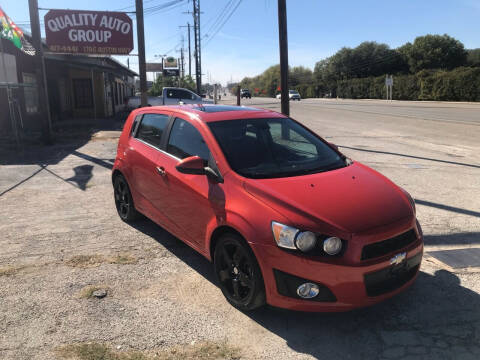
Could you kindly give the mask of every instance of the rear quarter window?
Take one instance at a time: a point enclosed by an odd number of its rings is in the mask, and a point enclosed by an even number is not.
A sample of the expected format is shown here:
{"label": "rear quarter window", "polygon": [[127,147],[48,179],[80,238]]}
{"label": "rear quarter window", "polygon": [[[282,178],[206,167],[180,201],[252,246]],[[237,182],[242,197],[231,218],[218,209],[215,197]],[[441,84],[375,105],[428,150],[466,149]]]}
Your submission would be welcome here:
{"label": "rear quarter window", "polygon": [[164,131],[168,123],[169,116],[165,114],[144,114],[138,126],[138,129],[135,134],[135,137],[143,141],[156,147],[160,147],[161,143],[161,139]]}

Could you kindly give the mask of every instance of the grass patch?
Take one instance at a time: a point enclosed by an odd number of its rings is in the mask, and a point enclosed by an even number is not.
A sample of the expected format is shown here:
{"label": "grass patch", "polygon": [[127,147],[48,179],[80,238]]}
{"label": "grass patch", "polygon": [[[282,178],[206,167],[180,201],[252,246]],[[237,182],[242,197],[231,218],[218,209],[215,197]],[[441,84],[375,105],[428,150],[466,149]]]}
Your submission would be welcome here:
{"label": "grass patch", "polygon": [[106,257],[98,254],[92,255],[78,255],[73,257],[66,261],[66,264],[73,267],[86,268],[99,266],[100,264],[105,263],[125,265],[132,264],[136,264],[139,260],[134,256],[127,253],[122,253],[110,257]]}
{"label": "grass patch", "polygon": [[74,344],[63,346],[56,351],[59,356],[65,359],[80,360],[150,360],[150,358],[139,352],[115,352],[109,347],[105,345],[97,343],[86,343],[82,344]]}
{"label": "grass patch", "polygon": [[66,261],[67,266],[68,265],[74,267],[86,268],[91,267],[99,266],[100,264],[105,262],[105,258],[103,256],[99,255],[77,255]]}
{"label": "grass patch", "polygon": [[115,256],[109,258],[109,263],[114,264],[119,264],[123,265],[132,264],[136,264],[138,261],[138,259],[134,256],[130,254],[126,253],[124,254],[119,254]]}
{"label": "grass patch", "polygon": [[22,269],[24,268],[20,266],[6,266],[8,267],[4,267],[0,268],[0,276],[10,276],[15,274]]}
{"label": "grass patch", "polygon": [[107,296],[109,292],[109,288],[105,286],[95,285],[90,285],[81,289],[79,293],[79,297],[82,298],[88,298],[86,299],[94,298],[93,293],[98,290],[103,289],[105,289],[107,292]]}
{"label": "grass patch", "polygon": [[225,343],[215,343],[209,342],[193,345],[177,346],[159,351],[139,352],[141,351],[115,351],[110,346],[98,343],[71,344],[59,348],[55,351],[61,358],[69,360],[170,360],[236,360],[241,359],[240,350]]}

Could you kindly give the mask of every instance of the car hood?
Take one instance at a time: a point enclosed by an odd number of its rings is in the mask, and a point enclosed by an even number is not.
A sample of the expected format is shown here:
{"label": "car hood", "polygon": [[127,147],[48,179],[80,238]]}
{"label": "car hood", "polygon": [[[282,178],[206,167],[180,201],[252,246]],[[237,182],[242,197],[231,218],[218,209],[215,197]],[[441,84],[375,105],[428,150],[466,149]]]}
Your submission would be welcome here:
{"label": "car hood", "polygon": [[378,227],[396,222],[407,217],[413,217],[413,210],[406,196],[399,187],[377,172],[359,163],[355,162],[349,166],[331,171],[303,176],[269,179],[245,179],[244,186],[247,192],[266,203],[296,224],[303,216],[316,223],[324,223],[341,231],[356,234]]}

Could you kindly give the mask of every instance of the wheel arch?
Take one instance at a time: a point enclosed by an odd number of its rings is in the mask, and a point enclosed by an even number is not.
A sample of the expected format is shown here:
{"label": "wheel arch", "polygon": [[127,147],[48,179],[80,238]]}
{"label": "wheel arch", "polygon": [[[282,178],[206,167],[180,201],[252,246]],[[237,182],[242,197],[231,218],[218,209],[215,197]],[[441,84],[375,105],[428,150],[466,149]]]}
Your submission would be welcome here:
{"label": "wheel arch", "polygon": [[242,238],[245,243],[249,246],[243,234],[241,234],[238,230],[233,227],[229,225],[222,225],[218,227],[217,227],[212,233],[210,237],[209,252],[210,260],[213,261],[214,253],[216,245],[218,241],[221,237],[222,236],[227,233],[232,233]]}
{"label": "wheel arch", "polygon": [[112,182],[112,184],[113,184],[116,177],[120,175],[124,177],[125,178],[124,174],[117,168],[113,170],[111,178]]}

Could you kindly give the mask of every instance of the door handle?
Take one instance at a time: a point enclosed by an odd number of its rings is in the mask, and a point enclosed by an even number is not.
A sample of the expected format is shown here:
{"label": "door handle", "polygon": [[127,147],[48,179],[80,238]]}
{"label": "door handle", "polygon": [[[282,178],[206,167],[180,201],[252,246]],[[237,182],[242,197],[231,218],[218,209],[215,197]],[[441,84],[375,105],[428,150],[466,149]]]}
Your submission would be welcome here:
{"label": "door handle", "polygon": [[164,168],[162,167],[156,167],[156,171],[159,175],[164,176],[166,175],[166,172]]}

